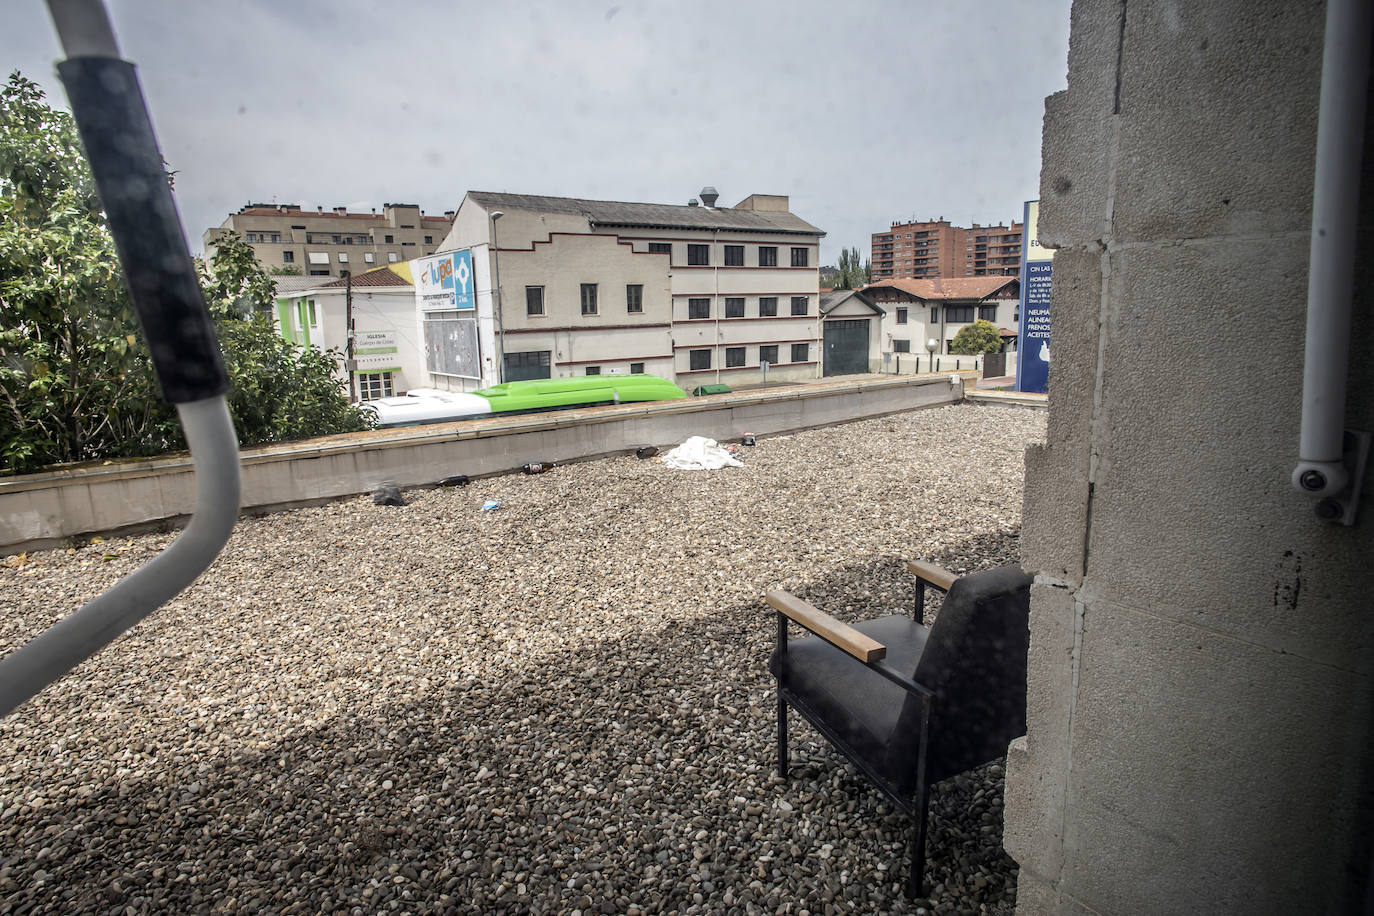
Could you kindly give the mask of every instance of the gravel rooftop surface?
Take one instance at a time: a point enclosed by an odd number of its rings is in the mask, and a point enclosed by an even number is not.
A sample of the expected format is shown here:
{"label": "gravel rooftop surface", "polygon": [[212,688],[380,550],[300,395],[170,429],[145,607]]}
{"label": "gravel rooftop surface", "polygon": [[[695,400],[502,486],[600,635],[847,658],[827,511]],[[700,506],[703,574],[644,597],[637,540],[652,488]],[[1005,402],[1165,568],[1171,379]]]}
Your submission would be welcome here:
{"label": "gravel rooftop surface", "polygon": [[[791,783],[775,776],[775,694],[766,667],[775,625],[760,596],[784,586],[845,620],[909,611],[915,588],[902,561],[925,557],[960,573],[1017,561],[1025,445],[1044,438],[1043,412],[960,404],[768,439],[740,451],[746,467],[686,473],[627,456],[475,481],[466,488],[407,491],[405,507],[374,506],[367,496],[243,521],[214,567],[186,592],[0,724],[0,914],[160,912],[761,913],[1011,913],[1016,866],[1002,851],[1002,771],[998,763],[939,785],[932,806],[926,900],[902,898],[910,825],[798,716],[791,716]],[[171,533],[114,539],[0,561],[0,652],[20,644],[165,548]]]}

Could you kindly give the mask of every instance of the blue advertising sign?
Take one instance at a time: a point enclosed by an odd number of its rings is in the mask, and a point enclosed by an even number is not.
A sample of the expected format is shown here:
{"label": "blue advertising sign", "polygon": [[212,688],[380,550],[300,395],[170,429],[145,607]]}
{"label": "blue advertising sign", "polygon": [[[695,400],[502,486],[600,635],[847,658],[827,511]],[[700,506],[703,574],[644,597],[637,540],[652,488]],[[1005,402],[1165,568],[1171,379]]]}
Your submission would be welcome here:
{"label": "blue advertising sign", "polygon": [[465,249],[458,251],[417,260],[415,275],[417,297],[423,309],[472,310],[476,308],[472,264],[470,250]]}
{"label": "blue advertising sign", "polygon": [[1025,206],[1017,364],[1017,391],[1043,393],[1048,392],[1050,354],[1052,252],[1040,247],[1037,240],[1038,220],[1038,201],[1029,201]]}

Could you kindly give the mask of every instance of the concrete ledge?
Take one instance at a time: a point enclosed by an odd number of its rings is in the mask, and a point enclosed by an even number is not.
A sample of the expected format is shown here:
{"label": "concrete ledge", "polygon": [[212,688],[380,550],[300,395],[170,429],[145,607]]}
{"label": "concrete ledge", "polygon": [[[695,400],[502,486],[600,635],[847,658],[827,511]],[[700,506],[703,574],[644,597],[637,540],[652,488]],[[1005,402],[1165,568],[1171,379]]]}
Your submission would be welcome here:
{"label": "concrete ledge", "polygon": [[970,401],[977,403],[991,403],[1006,406],[1016,406],[1042,410],[1047,409],[1047,395],[1042,394],[1011,391],[981,390],[972,389],[966,392],[966,398]]}
{"label": "concrete ledge", "polygon": [[[366,493],[380,486],[427,486],[456,473],[475,478],[509,472],[530,461],[568,462],[627,452],[644,445],[671,446],[694,434],[729,441],[747,431],[767,436],[955,402],[964,394],[946,375],[928,377],[865,376],[654,404],[584,409],[352,434],[242,450],[243,511],[270,511]],[[71,468],[0,479],[0,553],[49,547],[75,536],[146,529],[181,523],[194,510],[194,467],[188,454]]]}

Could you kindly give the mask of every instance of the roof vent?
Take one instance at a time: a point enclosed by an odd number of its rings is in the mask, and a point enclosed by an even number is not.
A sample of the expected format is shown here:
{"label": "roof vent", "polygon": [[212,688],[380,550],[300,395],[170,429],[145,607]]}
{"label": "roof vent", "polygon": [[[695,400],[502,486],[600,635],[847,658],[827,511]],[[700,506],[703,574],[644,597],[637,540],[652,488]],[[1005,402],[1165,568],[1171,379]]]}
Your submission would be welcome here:
{"label": "roof vent", "polygon": [[699,205],[696,197],[688,200],[687,206],[692,207],[696,207]]}
{"label": "roof vent", "polygon": [[719,194],[713,186],[706,186],[700,192],[699,196],[703,205],[709,208],[714,207],[719,196]]}

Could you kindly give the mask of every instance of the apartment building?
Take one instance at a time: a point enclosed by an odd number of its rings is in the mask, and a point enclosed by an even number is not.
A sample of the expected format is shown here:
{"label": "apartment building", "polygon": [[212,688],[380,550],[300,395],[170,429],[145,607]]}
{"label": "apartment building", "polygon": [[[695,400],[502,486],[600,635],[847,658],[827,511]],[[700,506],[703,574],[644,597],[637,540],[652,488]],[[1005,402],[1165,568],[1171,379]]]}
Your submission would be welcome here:
{"label": "apartment building", "polygon": [[1009,225],[985,226],[975,223],[972,228],[954,226],[942,217],[936,220],[921,222],[893,223],[887,231],[872,234],[871,266],[873,280],[906,278],[923,279],[993,276],[1018,276],[1024,226],[1014,221]]}
{"label": "apartment building", "polygon": [[377,266],[401,263],[433,253],[452,226],[454,213],[450,211],[441,217],[424,214],[418,205],[394,203],[384,205],[382,212],[354,213],[343,207],[310,211],[296,205],[251,203],[232,214],[218,227],[208,229],[202,237],[207,259],[213,256],[217,240],[228,232],[235,232],[252,246],[260,264],[267,269],[306,276],[339,277],[345,269],[356,275]]}
{"label": "apartment building", "polygon": [[[688,389],[707,383],[742,384],[759,380],[761,364],[768,363],[772,379],[816,378],[821,376],[822,339],[817,262],[822,231],[789,212],[786,196],[755,194],[732,207],[717,206],[717,193],[709,187],[686,205],[635,203],[474,191],[467,192],[440,252],[470,251],[476,283],[478,322],[483,310],[482,276],[492,276],[499,290],[493,339],[502,380],[638,372],[660,375]],[[437,377],[434,385],[465,388],[464,379]]]}

